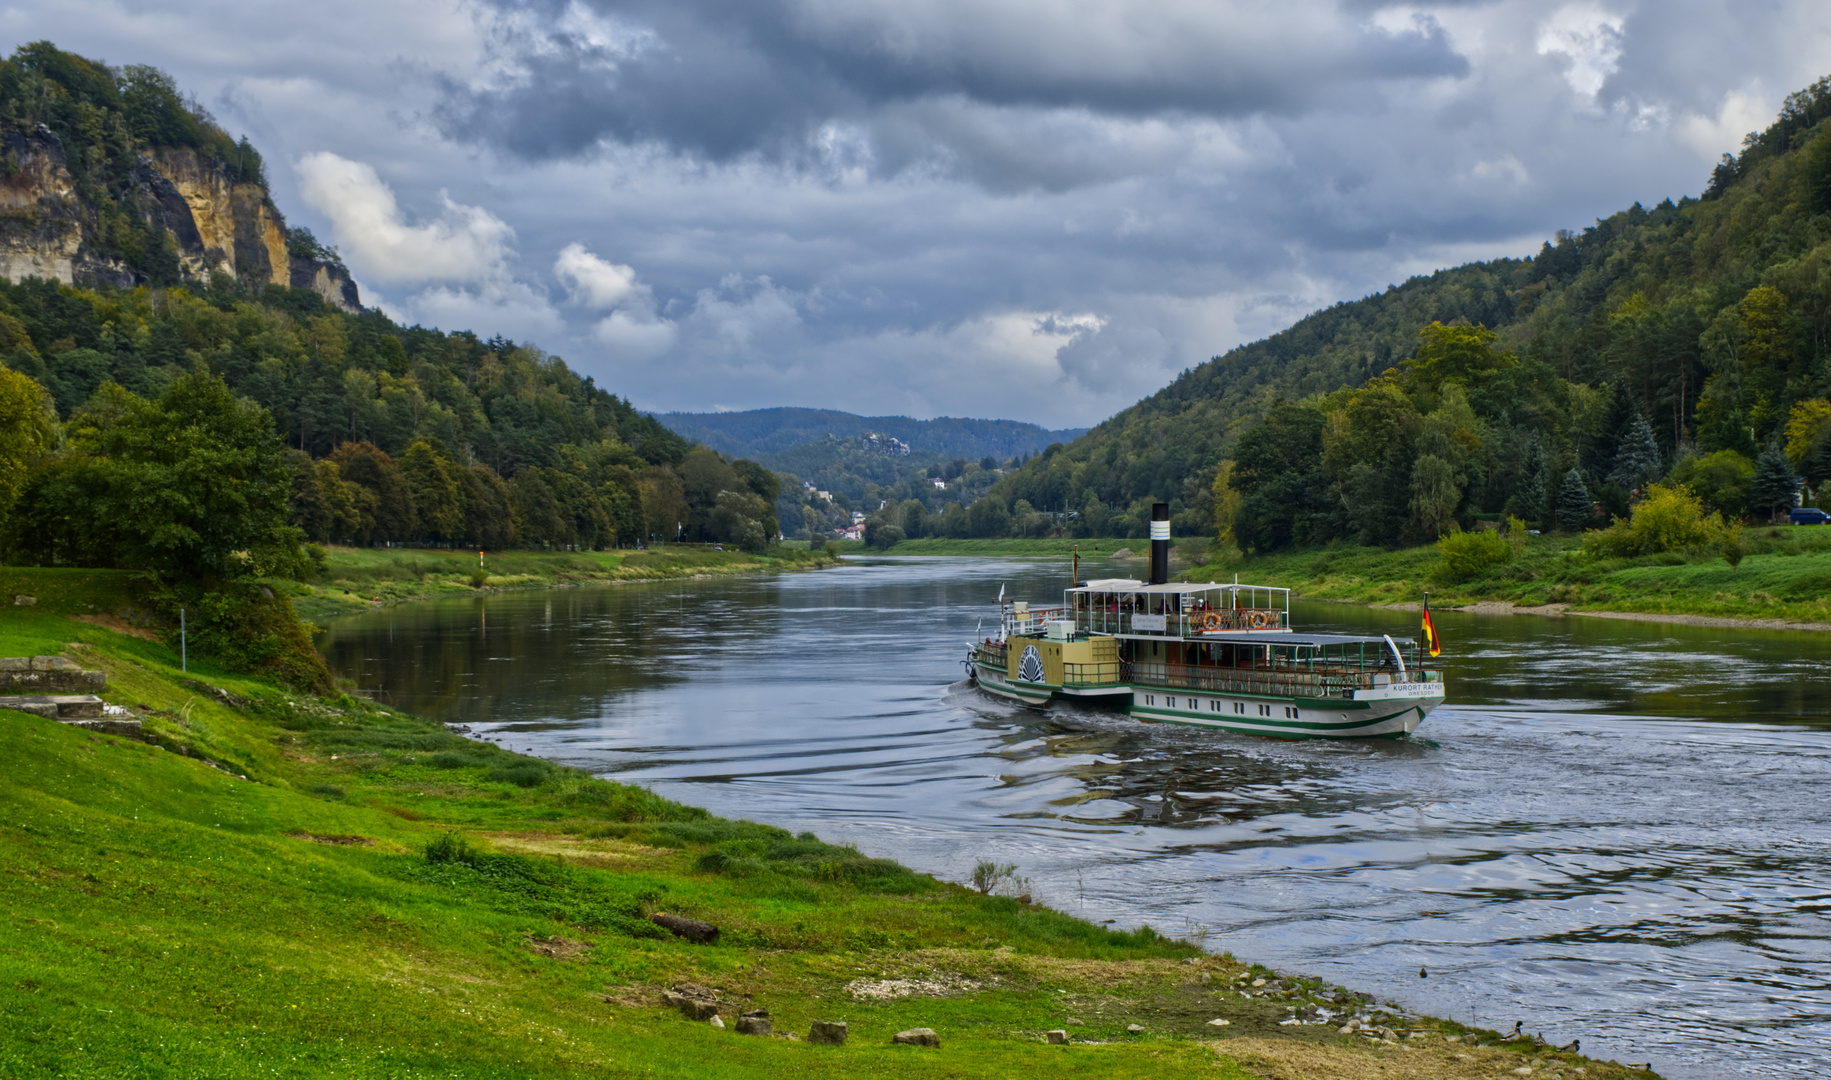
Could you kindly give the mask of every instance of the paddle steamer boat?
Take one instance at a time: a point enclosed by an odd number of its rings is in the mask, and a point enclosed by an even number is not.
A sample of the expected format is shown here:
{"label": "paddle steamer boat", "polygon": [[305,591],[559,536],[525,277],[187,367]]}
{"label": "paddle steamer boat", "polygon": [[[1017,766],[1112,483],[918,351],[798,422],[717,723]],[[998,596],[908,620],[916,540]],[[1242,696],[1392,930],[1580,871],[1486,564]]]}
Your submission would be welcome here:
{"label": "paddle steamer boat", "polygon": [[1033,608],[1023,601],[1000,598],[998,634],[972,644],[967,663],[969,676],[982,691],[1039,709],[1066,698],[1117,707],[1141,722],[1180,724],[1283,739],[1407,737],[1445,697],[1441,670],[1415,639],[1296,632],[1289,623],[1289,590],[1236,583],[1206,585],[1168,582],[1168,506],[1153,508],[1151,580],[1111,579],[1079,581],[1065,591],[1061,607]]}

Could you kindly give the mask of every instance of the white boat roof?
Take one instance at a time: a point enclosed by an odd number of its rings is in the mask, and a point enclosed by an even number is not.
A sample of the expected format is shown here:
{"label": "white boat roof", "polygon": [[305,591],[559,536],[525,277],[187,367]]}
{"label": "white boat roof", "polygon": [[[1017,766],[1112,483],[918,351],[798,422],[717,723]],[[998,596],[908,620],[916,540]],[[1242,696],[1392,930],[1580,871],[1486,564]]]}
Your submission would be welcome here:
{"label": "white boat roof", "polygon": [[1286,588],[1228,583],[1208,583],[1176,582],[1152,585],[1133,579],[1100,579],[1087,581],[1085,585],[1070,588],[1067,592],[1122,592],[1164,594],[1183,594],[1216,590],[1288,592]]}

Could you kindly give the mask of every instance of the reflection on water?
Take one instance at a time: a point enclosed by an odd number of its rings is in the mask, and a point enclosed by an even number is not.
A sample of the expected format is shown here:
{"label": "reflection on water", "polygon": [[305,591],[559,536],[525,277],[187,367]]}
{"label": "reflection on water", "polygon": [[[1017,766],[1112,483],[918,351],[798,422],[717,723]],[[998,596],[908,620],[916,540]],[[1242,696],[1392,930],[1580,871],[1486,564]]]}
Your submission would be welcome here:
{"label": "reflection on water", "polygon": [[[1054,563],[888,559],[784,578],[568,590],[420,604],[339,621],[322,642],[333,668],[405,709],[472,726],[505,744],[638,783],[717,812],[812,830],[959,881],[979,858],[1018,862],[1048,902],[1088,917],[1206,936],[1207,946],[1373,990],[1420,1009],[1506,1029],[1515,1021],[1604,1057],[1652,1062],[1669,1077],[1831,1073],[1831,827],[1831,735],[1826,729],[1831,634],[1739,633],[1631,622],[1440,613],[1451,698],[1409,743],[1282,743],[1135,724],[1111,713],[1072,706],[1041,715],[1003,706],[964,687],[959,659],[1002,582],[1032,601],[1052,600],[1066,574]],[[1295,615],[1301,627],[1410,633],[1413,614],[1305,604]]]}

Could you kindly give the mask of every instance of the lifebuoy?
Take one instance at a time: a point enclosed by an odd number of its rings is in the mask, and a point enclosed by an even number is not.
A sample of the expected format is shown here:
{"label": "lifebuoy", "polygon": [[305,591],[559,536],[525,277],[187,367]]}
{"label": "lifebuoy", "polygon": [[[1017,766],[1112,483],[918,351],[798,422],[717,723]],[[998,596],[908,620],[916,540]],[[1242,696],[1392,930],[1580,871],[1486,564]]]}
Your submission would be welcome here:
{"label": "lifebuoy", "polygon": [[1254,610],[1250,612],[1248,619],[1249,625],[1253,628],[1263,628],[1267,626],[1269,622],[1268,613],[1258,610]]}
{"label": "lifebuoy", "polygon": [[1203,626],[1205,629],[1212,630],[1220,629],[1224,623],[1224,619],[1219,611],[1208,611],[1203,620]]}

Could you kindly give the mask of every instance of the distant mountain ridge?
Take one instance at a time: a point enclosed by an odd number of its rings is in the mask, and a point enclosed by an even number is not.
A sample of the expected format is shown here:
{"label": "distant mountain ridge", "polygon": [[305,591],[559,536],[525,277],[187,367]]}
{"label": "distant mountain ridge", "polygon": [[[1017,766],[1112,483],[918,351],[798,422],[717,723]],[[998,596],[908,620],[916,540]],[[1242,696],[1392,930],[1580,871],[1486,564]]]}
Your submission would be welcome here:
{"label": "distant mountain ridge", "polygon": [[719,452],[744,457],[776,454],[832,435],[839,439],[862,438],[872,434],[890,436],[908,445],[912,453],[978,460],[988,455],[1002,461],[1022,455],[1034,455],[1053,443],[1068,443],[1087,433],[1085,428],[1051,430],[1026,422],[946,417],[922,421],[905,416],[868,417],[835,410],[789,407],[777,407],[738,412],[653,414],[658,421],[689,440],[703,442]]}

